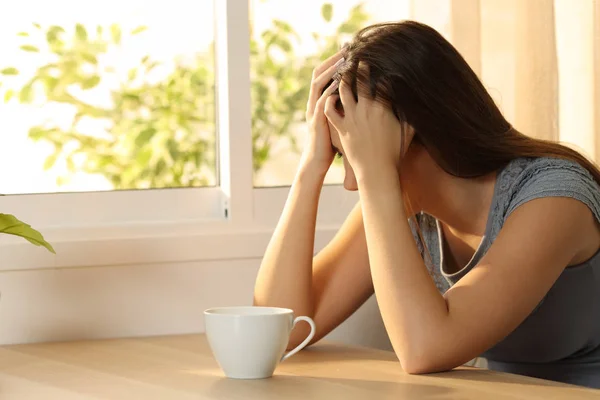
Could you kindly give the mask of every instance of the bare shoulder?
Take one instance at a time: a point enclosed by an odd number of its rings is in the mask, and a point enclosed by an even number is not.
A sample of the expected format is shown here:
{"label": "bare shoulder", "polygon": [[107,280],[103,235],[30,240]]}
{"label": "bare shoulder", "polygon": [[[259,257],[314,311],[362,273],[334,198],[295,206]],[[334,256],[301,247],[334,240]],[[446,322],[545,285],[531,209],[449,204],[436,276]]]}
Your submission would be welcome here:
{"label": "bare shoulder", "polygon": [[518,207],[507,219],[503,227],[503,231],[510,230],[514,237],[510,241],[521,241],[528,242],[532,240],[540,244],[536,248],[544,249],[545,245],[556,245],[558,239],[563,245],[562,250],[571,255],[569,266],[581,263],[592,257],[600,247],[600,227],[594,214],[585,203],[570,197],[545,197],[532,200]]}

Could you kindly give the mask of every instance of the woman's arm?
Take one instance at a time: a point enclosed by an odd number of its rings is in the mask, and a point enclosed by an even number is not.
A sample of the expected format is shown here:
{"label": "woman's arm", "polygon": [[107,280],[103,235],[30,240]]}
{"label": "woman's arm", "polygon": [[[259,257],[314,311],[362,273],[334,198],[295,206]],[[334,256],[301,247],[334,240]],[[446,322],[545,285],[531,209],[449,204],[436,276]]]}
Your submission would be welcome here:
{"label": "woman's arm", "polygon": [[[312,259],[312,250],[295,240],[300,237],[298,230],[302,228],[309,232],[306,224],[295,225],[283,222],[279,224],[290,229],[282,228],[275,233],[259,272],[255,288],[255,304],[292,308],[296,315],[307,315],[314,319],[316,326],[316,333],[311,343],[315,343],[335,328],[359,308],[373,293],[360,204],[357,204],[333,239]],[[293,348],[307,336],[309,328],[301,323],[292,333],[288,347]],[[298,254],[299,258],[287,257],[292,254]],[[302,249],[306,254],[298,253]],[[300,264],[301,259],[305,264]]]}
{"label": "woman's arm", "polygon": [[[341,54],[336,54],[314,70],[307,110],[307,119],[310,123],[310,134],[300,166],[278,224],[264,256],[256,281],[254,297],[254,305],[287,307],[294,310],[295,314],[313,317],[318,330],[312,342],[317,341],[354,312],[373,292],[370,275],[360,207],[356,207],[333,240],[313,259],[316,218],[319,198],[325,175],[333,159],[333,155],[328,126],[324,113],[325,100],[336,89],[332,85],[323,92],[323,88],[331,79]],[[302,324],[295,328],[288,345],[292,348],[307,336],[308,328]]]}
{"label": "woman's arm", "polygon": [[533,310],[569,263],[583,252],[585,235],[598,235],[596,223],[589,208],[577,200],[565,198],[541,198],[523,204],[508,217],[500,233],[483,259],[443,296],[437,290],[416,247],[403,205],[403,198],[397,167],[400,158],[402,130],[399,122],[389,109],[362,95],[355,101],[349,87],[342,81],[340,95],[345,113],[343,117],[335,112],[333,97],[326,105],[326,115],[340,133],[340,138],[349,162],[355,169],[361,202],[372,278],[380,310],[393,347],[404,369],[410,373],[422,373],[446,370],[461,365],[491,347],[516,328]]}
{"label": "woman's arm", "polygon": [[311,316],[314,312],[314,304],[312,292],[312,259],[318,202],[324,179],[334,157],[328,125],[323,112],[325,99],[334,89],[328,88],[324,94],[323,90],[335,72],[336,63],[341,59],[341,54],[336,54],[325,61],[314,70],[307,105],[306,118],[310,126],[308,140],[303,153],[300,165],[291,188],[282,214],[265,253],[257,278],[254,299],[254,304],[292,308],[297,314]]}
{"label": "woman's arm", "polygon": [[546,198],[534,200],[519,207],[507,220],[491,248],[481,262],[467,274],[442,297],[435,288],[417,251],[402,208],[396,205],[402,202],[401,189],[398,184],[390,190],[389,184],[379,183],[359,185],[363,207],[366,235],[369,251],[372,277],[383,319],[395,350],[405,370],[410,373],[426,373],[446,370],[459,366],[490,348],[516,328],[536,307],[564,269],[581,249],[583,226],[593,219],[589,208],[577,200],[562,198]]}
{"label": "woman's arm", "polygon": [[324,173],[305,167],[301,167],[292,185],[282,214],[264,255],[257,277],[253,302],[257,305],[276,306],[290,308],[298,315],[312,316],[314,312],[312,273],[315,228],[318,202],[324,178]]}
{"label": "woman's arm", "polygon": [[[414,372],[422,366],[416,363],[424,360],[433,340],[447,338],[444,326],[448,316],[448,306],[432,280],[417,249],[404,209],[401,189],[397,171],[393,167],[381,170],[377,176],[368,174],[357,178],[363,213],[371,273],[378,302],[387,331],[394,349],[405,371]],[[459,365],[473,358],[469,357],[456,364]]]}

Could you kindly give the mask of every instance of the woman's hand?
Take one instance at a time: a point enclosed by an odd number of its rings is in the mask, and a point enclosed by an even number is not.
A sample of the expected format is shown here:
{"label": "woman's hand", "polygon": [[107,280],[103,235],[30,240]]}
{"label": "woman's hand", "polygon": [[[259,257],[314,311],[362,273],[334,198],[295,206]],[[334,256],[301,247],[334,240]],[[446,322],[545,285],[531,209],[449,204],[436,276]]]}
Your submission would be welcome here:
{"label": "woman's hand", "polygon": [[[355,101],[350,87],[342,81],[339,88],[340,96],[344,111],[344,117],[334,109],[337,96],[332,96],[326,100],[325,115],[339,133],[345,156],[352,167],[359,180],[372,173],[378,174],[387,169],[397,171],[401,157],[401,147],[402,131],[400,123],[391,110],[380,103],[359,93],[357,102]],[[405,138],[404,148],[407,148],[410,140]]]}
{"label": "woman's hand", "polygon": [[326,173],[332,162],[335,154],[332,147],[328,123],[324,113],[325,106],[327,98],[332,94],[337,87],[337,83],[333,82],[323,93],[323,89],[332,78],[336,71],[337,67],[342,59],[342,53],[338,52],[326,60],[313,71],[309,97],[307,105],[306,119],[310,126],[308,139],[303,152],[301,164],[304,166],[309,165],[316,168],[321,172]]}

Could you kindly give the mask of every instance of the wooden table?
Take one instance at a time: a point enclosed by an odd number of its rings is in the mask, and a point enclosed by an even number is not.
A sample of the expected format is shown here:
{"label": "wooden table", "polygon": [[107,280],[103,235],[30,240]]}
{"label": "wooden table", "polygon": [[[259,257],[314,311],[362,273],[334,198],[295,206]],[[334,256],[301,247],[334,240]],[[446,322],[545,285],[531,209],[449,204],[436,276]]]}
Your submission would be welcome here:
{"label": "wooden table", "polygon": [[270,379],[249,381],[225,379],[212,357],[204,336],[200,335],[7,346],[0,348],[0,400],[55,399],[65,400],[98,399],[148,400],[209,399],[396,399],[600,399],[600,391],[483,370],[466,368],[446,373],[423,376],[412,376],[404,374],[392,353],[330,344],[319,345],[304,351],[279,366],[274,377]]}

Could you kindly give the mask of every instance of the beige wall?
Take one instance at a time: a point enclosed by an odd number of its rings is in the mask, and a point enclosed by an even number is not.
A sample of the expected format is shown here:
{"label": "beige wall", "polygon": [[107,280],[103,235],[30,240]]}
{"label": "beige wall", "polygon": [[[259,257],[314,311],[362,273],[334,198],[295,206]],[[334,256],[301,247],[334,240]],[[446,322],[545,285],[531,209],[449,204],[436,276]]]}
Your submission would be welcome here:
{"label": "beige wall", "polygon": [[[208,307],[251,304],[253,286],[260,259],[255,257],[237,260],[183,262],[52,269],[6,270],[0,272],[0,344],[84,339],[193,333],[204,331],[202,311]],[[334,339],[349,343],[385,348],[390,348],[375,302],[372,298],[357,314],[330,336]]]}
{"label": "beige wall", "polygon": [[[230,261],[196,262],[168,264],[36,270],[4,272],[0,274],[0,286],[2,293],[0,304],[0,343],[5,344],[44,341],[58,341],[82,339],[175,334],[202,332],[204,328],[202,311],[208,307],[251,304],[255,275],[260,261],[256,259]],[[346,323],[331,335],[332,339],[350,343],[390,349],[376,303],[373,298]]]}

